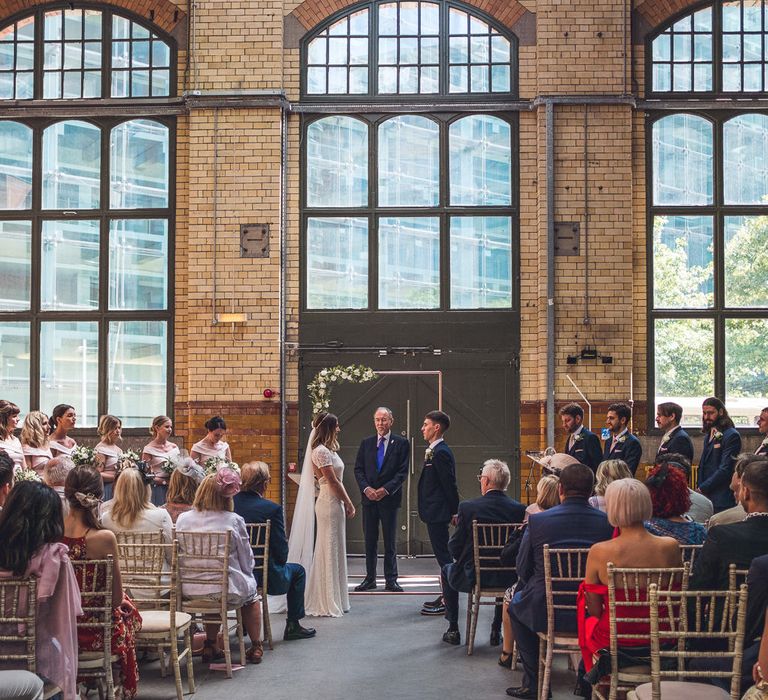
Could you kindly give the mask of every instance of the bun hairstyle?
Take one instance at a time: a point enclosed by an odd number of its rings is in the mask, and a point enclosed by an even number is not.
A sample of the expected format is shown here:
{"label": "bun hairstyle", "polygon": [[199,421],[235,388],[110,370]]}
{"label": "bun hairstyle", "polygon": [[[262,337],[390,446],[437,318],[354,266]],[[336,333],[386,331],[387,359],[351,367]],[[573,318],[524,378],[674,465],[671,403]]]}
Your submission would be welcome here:
{"label": "bun hairstyle", "polygon": [[83,511],[86,525],[93,529],[101,529],[98,519],[98,508],[103,496],[103,486],[101,474],[93,467],[89,465],[80,465],[71,470],[67,476],[64,487],[64,495],[71,509]]}
{"label": "bun hairstyle", "polygon": [[102,437],[106,437],[106,436],[122,426],[121,420],[115,416],[110,414],[106,414],[101,417],[97,429],[98,434]]}
{"label": "bun hairstyle", "polygon": [[149,431],[152,436],[156,437],[161,426],[166,422],[171,420],[168,416],[160,415],[161,416],[156,416],[153,420]]}
{"label": "bun hairstyle", "polygon": [[65,404],[60,404],[55,406],[50,416],[49,421],[50,428],[52,433],[55,431],[58,424],[59,419],[65,415],[69,409],[74,410],[74,406],[69,405]]}
{"label": "bun hairstyle", "polygon": [[206,421],[204,425],[205,429],[209,432],[213,432],[215,430],[227,430],[226,424],[223,418],[217,415],[212,417]]}
{"label": "bun hairstyle", "polygon": [[319,414],[313,423],[315,434],[311,444],[312,449],[318,446],[322,445],[333,451],[339,450],[339,445],[336,439],[336,430],[339,424],[337,416],[331,413],[325,413]]}

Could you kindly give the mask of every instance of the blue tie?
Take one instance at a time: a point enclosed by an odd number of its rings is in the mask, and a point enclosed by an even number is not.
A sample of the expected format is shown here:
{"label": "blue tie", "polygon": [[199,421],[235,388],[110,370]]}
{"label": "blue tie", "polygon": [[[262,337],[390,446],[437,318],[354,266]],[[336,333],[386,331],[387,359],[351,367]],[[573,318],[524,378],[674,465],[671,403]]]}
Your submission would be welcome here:
{"label": "blue tie", "polygon": [[381,471],[385,453],[385,438],[380,436],[377,449],[377,471],[379,472]]}

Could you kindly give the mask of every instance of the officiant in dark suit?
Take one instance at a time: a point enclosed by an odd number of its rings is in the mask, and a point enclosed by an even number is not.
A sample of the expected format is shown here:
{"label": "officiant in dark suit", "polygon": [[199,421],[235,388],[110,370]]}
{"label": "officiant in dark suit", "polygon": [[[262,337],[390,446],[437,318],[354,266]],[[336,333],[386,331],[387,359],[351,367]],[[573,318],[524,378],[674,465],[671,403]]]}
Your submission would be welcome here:
{"label": "officiant in dark suit", "polygon": [[361,492],[366,555],[366,577],[354,590],[359,591],[376,590],[379,525],[381,521],[384,549],[385,590],[393,592],[403,592],[397,581],[396,541],[397,513],[402,501],[402,486],[407,476],[409,464],[409,442],[391,431],[394,419],[391,409],[379,406],[374,415],[375,435],[364,439],[360,444],[355,463],[354,473]]}

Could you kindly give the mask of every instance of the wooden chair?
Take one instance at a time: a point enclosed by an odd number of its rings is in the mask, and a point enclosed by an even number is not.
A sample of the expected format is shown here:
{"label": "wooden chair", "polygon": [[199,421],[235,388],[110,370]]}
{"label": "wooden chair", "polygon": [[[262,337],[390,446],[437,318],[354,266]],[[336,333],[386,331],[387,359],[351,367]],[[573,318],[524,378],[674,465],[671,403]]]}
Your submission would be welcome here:
{"label": "wooden chair", "polygon": [[539,691],[538,696],[543,699],[549,696],[552,664],[554,654],[580,654],[580,650],[577,633],[564,633],[556,631],[556,618],[558,611],[570,611],[576,621],[577,595],[579,585],[584,578],[586,570],[586,559],[590,548],[552,549],[544,544],[543,555],[547,609],[547,633],[539,633]]}
{"label": "wooden chair", "polygon": [[690,566],[690,571],[693,572],[696,558],[703,546],[702,544],[697,545],[693,544],[687,545],[681,544],[680,546],[683,562],[688,562]]}
{"label": "wooden chair", "polygon": [[[738,591],[660,591],[652,584],[649,590],[651,633],[651,681],[636,688],[628,694],[628,700],[718,700],[730,698],[737,700],[741,697],[740,688],[744,637],[746,626],[747,589],[743,584]],[[731,659],[731,666],[726,670],[713,669],[691,670],[686,667],[692,659]],[[696,651],[688,648],[690,640],[725,640],[728,651]],[[683,679],[710,679],[714,677],[730,679],[730,694],[708,683],[687,682]],[[669,628],[678,642],[672,649],[661,649],[660,638],[667,634]],[[735,620],[724,615],[718,619],[706,612],[716,608],[736,610]],[[674,605],[681,610],[679,621],[668,615]],[[664,660],[668,661],[669,668],[661,667]]]}
{"label": "wooden chair", "polygon": [[[675,590],[687,590],[690,568],[687,562],[680,568],[618,568],[608,562],[608,592],[610,655],[611,667],[608,700],[616,700],[620,692],[624,693],[650,680],[650,665],[643,664],[619,668],[619,637],[623,640],[642,640],[650,647],[650,621],[648,593],[650,585],[655,585],[657,590],[666,595],[666,591]],[[605,700],[599,683],[594,686],[593,697]],[[618,631],[620,626],[636,628],[641,625],[640,631],[629,633],[623,631],[619,636]],[[668,615],[677,618],[680,614],[680,610],[676,607]]]}
{"label": "wooden chair", "polygon": [[[231,532],[198,532],[176,531],[176,537],[179,544],[178,555],[178,583],[182,592],[181,610],[193,616],[200,616],[206,624],[221,624],[227,677],[232,678],[232,661],[229,635],[231,630],[228,620],[228,610],[235,611],[235,629],[238,639],[241,665],[245,665],[246,661],[243,629],[242,606],[230,606],[228,602],[228,570],[231,541]],[[208,591],[189,594],[184,590],[189,586]]]}
{"label": "wooden chair", "polygon": [[254,558],[256,570],[261,570],[261,584],[258,589],[262,599],[262,608],[264,632],[264,637],[271,651],[273,647],[273,643],[268,603],[268,581],[270,534],[271,524],[269,521],[265,523],[246,523]]}
{"label": "wooden chair", "polygon": [[78,659],[78,678],[95,679],[99,684],[99,693],[101,698],[101,682],[105,683],[107,700],[114,700],[115,695],[112,665],[120,659],[111,653],[111,645],[113,626],[112,587],[114,562],[111,555],[102,560],[73,560],[72,564],[81,594],[82,618],[78,618],[77,624],[78,630],[88,630],[92,633],[101,633],[103,647],[99,650],[79,650]]}
{"label": "wooden chair", "polygon": [[[13,668],[24,669],[34,674],[37,673],[36,665],[37,577],[27,577],[0,579],[0,643],[0,660],[4,668]],[[46,700],[59,694],[63,691],[51,681],[46,681],[43,693]]]}
{"label": "wooden chair", "polygon": [[[166,676],[166,650],[169,654],[175,680],[177,700],[183,700],[180,661],[185,657],[189,693],[195,692],[191,637],[191,614],[178,611],[178,541],[171,544],[159,543],[134,543],[118,541],[118,554],[123,585],[142,615],[143,623],[137,638],[137,647],[148,647],[157,650],[160,656],[162,678]],[[180,635],[183,639],[183,651],[179,653],[178,643]],[[165,564],[170,558],[170,572],[166,571]]]}
{"label": "wooden chair", "polygon": [[[522,527],[522,523],[479,523],[474,519],[472,523],[474,567],[476,580],[473,589],[468,595],[466,631],[467,647],[467,654],[472,656],[480,605],[500,605],[508,586],[501,587],[487,583],[489,577],[505,572],[510,579],[515,571],[515,566],[502,567],[499,561],[502,550],[513,531]],[[493,601],[483,601],[482,598],[493,598]]]}

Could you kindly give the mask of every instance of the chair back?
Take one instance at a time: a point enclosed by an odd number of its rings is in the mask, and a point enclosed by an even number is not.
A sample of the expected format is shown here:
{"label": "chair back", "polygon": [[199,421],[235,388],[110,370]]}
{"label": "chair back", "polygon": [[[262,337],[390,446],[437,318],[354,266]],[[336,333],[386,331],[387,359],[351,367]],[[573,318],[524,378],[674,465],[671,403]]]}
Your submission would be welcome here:
{"label": "chair back", "polygon": [[37,577],[30,576],[23,578],[12,578],[0,579],[0,661],[7,662],[7,667],[23,667],[32,673],[36,673],[36,603]]}
{"label": "chair back", "polygon": [[261,573],[261,579],[259,583],[261,590],[266,592],[268,585],[269,551],[271,521],[264,523],[246,523],[255,563],[255,570]]}
{"label": "chair back", "polygon": [[126,592],[139,610],[170,610],[172,620],[177,609],[178,542],[163,543],[161,533],[138,533],[143,535],[150,534],[160,534],[161,542],[130,542],[131,537],[118,539],[118,558],[123,586]]}
{"label": "chair back", "polygon": [[586,562],[589,548],[551,548],[545,544],[543,548],[543,556],[547,610],[547,623],[548,637],[553,639],[556,630],[558,619],[576,619],[578,589],[586,574]]}
{"label": "chair back", "polygon": [[704,545],[698,544],[680,544],[680,548],[683,562],[688,562],[690,566],[690,571],[693,571],[696,557]]}
{"label": "chair back", "polygon": [[746,584],[749,570],[748,568],[744,569],[738,568],[734,562],[729,565],[729,585],[728,589],[731,591],[738,591],[742,584]]}
{"label": "chair back", "polygon": [[231,532],[194,532],[177,530],[176,535],[178,543],[178,582],[184,608],[188,607],[186,600],[193,599],[227,600],[228,592],[228,569],[231,541]]}
{"label": "chair back", "polygon": [[[479,523],[474,519],[472,523],[473,541],[473,552],[475,576],[475,584],[480,591],[487,590],[506,589],[512,582],[516,570],[515,566],[501,566],[500,559],[502,550],[514,531],[523,527],[522,523]],[[510,583],[503,583],[506,579]]]}

